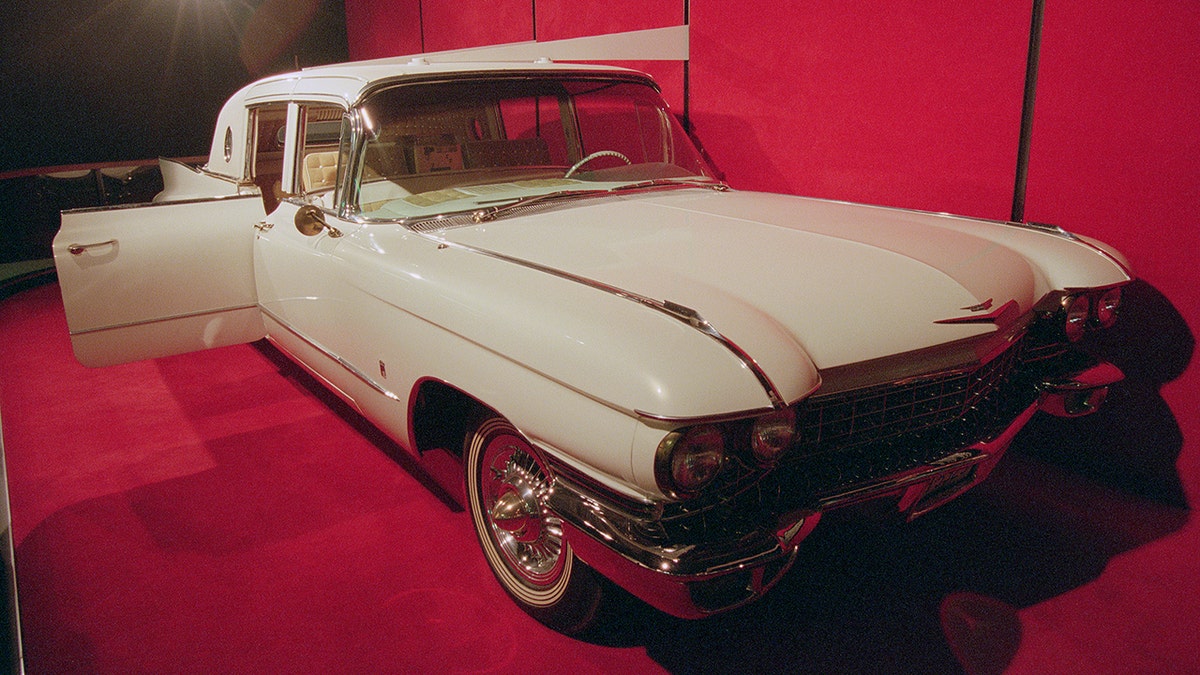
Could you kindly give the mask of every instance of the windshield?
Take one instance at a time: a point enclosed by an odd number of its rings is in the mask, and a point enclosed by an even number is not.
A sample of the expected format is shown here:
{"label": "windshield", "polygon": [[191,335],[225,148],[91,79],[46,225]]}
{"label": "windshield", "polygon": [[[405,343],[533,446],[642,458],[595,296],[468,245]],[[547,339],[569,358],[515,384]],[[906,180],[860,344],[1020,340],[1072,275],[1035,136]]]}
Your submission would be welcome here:
{"label": "windshield", "polygon": [[682,178],[711,178],[711,172],[653,86],[625,79],[565,78],[472,80],[397,86],[373,94],[359,107],[366,140],[359,148],[358,186],[351,191],[352,211],[367,219],[422,218],[483,208],[567,191],[609,189],[635,182]]}

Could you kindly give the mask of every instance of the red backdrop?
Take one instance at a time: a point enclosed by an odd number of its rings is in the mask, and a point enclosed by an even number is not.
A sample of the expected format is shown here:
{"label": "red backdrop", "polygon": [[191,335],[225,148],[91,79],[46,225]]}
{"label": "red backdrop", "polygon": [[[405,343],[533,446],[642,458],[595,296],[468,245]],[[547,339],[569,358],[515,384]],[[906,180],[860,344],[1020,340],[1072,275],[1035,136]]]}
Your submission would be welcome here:
{"label": "red backdrop", "polygon": [[[673,106],[685,97],[698,137],[733,186],[1007,219],[1012,207],[1032,2],[990,3],[849,0],[831,4],[701,0],[531,0],[345,0],[351,57],[366,58],[413,53],[415,44],[429,51],[533,39],[547,40],[689,23],[692,55],[686,77],[680,64],[652,64]],[[1057,0],[1046,7],[1029,170],[1025,219],[1055,224],[1114,244],[1127,255],[1144,284],[1138,295],[1158,299],[1157,319],[1177,328],[1175,336],[1161,343],[1144,330],[1146,360],[1177,364],[1148,369],[1182,435],[1181,448],[1139,448],[1144,454],[1166,454],[1188,504],[1200,504],[1200,374],[1192,360],[1194,337],[1200,325],[1200,277],[1194,269],[1200,236],[1200,7],[1194,0],[1107,1]],[[1090,585],[1023,611],[1026,633],[1017,665],[1099,658],[1112,632],[1134,637],[1195,616],[1150,602],[1117,612],[1098,609],[1117,587],[1109,571]],[[1200,526],[1193,521],[1165,545],[1192,554],[1151,558],[1139,548],[1126,563],[1156,567],[1159,584],[1195,584],[1194,552]],[[1103,612],[1105,628],[1078,627],[1065,648],[1060,633]]]}
{"label": "red backdrop", "polygon": [[[361,59],[536,39],[549,40],[690,23],[689,113],[701,141],[734,186],[1006,219],[1012,204],[1031,4],[848,0],[831,7],[748,0],[733,5],[713,0],[663,0],[346,0],[350,55]],[[1067,0],[1049,3],[1045,18],[1025,217],[1109,241],[1127,254],[1142,278],[1163,292],[1196,333],[1199,306],[1194,257],[1200,245],[1200,47],[1200,5],[1186,0],[1130,3]],[[1191,369],[1165,389],[1188,440],[1197,438],[1197,374]],[[671,104],[682,109],[683,69],[678,63],[640,64],[660,78]]]}

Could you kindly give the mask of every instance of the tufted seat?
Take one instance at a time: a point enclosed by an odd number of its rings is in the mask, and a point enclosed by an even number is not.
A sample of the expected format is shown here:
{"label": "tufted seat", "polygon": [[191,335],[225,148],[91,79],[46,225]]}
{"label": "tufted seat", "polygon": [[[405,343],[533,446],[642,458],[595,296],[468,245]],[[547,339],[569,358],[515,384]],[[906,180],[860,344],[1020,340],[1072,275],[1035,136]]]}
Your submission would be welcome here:
{"label": "tufted seat", "polygon": [[305,192],[319,191],[333,187],[336,180],[338,155],[338,151],[327,151],[323,152],[314,152],[305,156],[303,178]]}

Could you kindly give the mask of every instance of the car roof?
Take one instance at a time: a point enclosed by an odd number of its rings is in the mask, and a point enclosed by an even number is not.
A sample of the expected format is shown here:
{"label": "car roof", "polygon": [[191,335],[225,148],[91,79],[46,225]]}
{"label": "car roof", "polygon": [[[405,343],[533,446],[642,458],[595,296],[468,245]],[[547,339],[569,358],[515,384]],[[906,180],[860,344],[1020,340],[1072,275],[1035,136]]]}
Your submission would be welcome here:
{"label": "car roof", "polygon": [[370,91],[387,84],[460,76],[514,74],[603,74],[641,77],[652,83],[648,76],[633,70],[607,65],[560,63],[545,59],[530,61],[488,61],[466,60],[463,54],[444,52],[423,56],[412,56],[313,67],[267,77],[246,85],[229,98],[219,112],[206,169],[215,174],[241,180],[247,168],[245,146],[248,139],[248,111],[255,106],[277,103],[323,103],[348,109],[357,104]]}
{"label": "car roof", "polygon": [[369,90],[383,83],[422,79],[430,77],[475,74],[494,74],[508,72],[528,72],[638,74],[631,70],[614,66],[560,63],[544,59],[520,62],[444,61],[423,57],[399,57],[399,58],[312,67],[259,80],[247,86],[240,93],[245,106],[269,101],[296,100],[335,102],[347,107],[354,105]]}

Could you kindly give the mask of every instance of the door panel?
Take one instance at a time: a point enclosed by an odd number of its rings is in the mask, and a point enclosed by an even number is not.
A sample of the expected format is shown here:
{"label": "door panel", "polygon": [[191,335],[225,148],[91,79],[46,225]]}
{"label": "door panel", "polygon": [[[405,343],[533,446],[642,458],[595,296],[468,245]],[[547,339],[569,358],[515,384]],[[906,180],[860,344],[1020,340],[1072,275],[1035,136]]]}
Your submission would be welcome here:
{"label": "door panel", "polygon": [[62,226],[52,246],[75,356],[84,365],[96,367],[252,341],[266,335],[257,305],[253,267],[254,225],[264,218],[262,198],[246,196],[63,212]]}
{"label": "door panel", "polygon": [[[346,343],[355,341],[358,329],[347,324],[347,299],[339,247],[361,225],[341,220],[326,212],[325,217],[343,236],[334,238],[326,231],[313,236],[302,234],[294,223],[298,203],[285,200],[267,219],[273,226],[258,235],[254,256],[258,300],[263,312],[282,327],[300,336],[331,359],[328,363],[305,362],[337,389],[344,389],[339,380],[345,373],[337,372],[349,364],[334,365],[334,361],[343,356]],[[272,329],[270,337],[280,340]]]}

